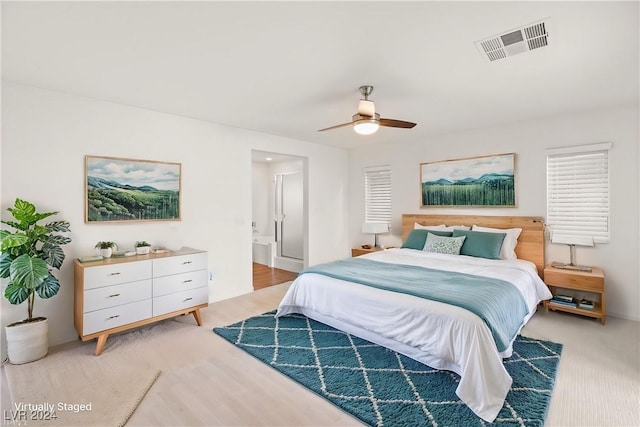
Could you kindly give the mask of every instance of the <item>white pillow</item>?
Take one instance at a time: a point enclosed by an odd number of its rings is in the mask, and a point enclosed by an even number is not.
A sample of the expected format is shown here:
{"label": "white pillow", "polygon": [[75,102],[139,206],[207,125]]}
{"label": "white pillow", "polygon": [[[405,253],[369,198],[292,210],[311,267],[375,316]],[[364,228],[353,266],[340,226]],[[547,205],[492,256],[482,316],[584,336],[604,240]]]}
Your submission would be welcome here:
{"label": "white pillow", "polygon": [[453,230],[455,229],[468,230],[472,229],[468,226],[462,225],[447,226],[443,224],[442,225],[434,226],[428,226],[422,225],[418,223],[414,223],[414,229],[425,229],[430,230],[428,229],[437,230]]}
{"label": "white pillow", "polygon": [[453,230],[457,229],[462,230],[471,230],[471,227],[463,225],[456,225],[452,226],[445,226],[445,229],[448,230]]}
{"label": "white pillow", "polygon": [[522,231],[522,229],[520,228],[502,229],[485,227],[478,226],[474,224],[472,227],[472,231],[489,232],[497,232],[506,233],[506,235],[502,245],[501,250],[499,255],[500,259],[517,259],[515,248],[518,242],[518,238]]}
{"label": "white pillow", "polygon": [[428,226],[422,225],[418,223],[414,223],[414,229],[425,229],[430,230],[428,229],[439,230],[443,230],[447,227],[444,224],[435,226]]}

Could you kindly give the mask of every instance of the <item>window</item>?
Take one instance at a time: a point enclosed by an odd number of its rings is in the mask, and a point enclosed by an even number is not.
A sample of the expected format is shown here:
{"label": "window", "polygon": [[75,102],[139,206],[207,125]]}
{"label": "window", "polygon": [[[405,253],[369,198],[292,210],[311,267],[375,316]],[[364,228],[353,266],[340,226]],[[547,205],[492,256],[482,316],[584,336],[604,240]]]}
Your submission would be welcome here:
{"label": "window", "polygon": [[387,165],[383,166],[369,167],[365,168],[365,222],[380,222],[391,223],[391,167]]}
{"label": "window", "polygon": [[608,154],[612,144],[604,143],[547,150],[547,223],[553,231],[566,235],[593,237],[595,242],[607,242],[609,238],[609,187]]}

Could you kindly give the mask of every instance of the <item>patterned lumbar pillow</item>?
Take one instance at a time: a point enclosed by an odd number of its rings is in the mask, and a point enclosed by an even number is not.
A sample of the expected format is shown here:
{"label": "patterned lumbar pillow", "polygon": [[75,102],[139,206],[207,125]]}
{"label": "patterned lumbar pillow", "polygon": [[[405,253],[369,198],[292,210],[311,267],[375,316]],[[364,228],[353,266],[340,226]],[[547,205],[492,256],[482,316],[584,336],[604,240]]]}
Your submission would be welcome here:
{"label": "patterned lumbar pillow", "polygon": [[439,236],[428,232],[425,244],[423,251],[447,254],[458,255],[466,237],[467,236],[453,237],[449,237]]}

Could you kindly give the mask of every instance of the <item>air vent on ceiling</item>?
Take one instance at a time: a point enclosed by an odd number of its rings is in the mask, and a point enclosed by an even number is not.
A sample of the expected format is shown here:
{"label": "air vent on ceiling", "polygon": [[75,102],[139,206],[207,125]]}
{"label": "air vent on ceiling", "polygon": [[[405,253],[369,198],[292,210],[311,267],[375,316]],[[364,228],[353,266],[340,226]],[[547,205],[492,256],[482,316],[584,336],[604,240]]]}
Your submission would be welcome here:
{"label": "air vent on ceiling", "polygon": [[508,31],[500,35],[481,40],[475,43],[481,53],[487,60],[492,61],[503,59],[521,53],[547,46],[549,41],[549,35],[548,30],[549,24],[549,20],[548,19],[531,24],[518,29]]}

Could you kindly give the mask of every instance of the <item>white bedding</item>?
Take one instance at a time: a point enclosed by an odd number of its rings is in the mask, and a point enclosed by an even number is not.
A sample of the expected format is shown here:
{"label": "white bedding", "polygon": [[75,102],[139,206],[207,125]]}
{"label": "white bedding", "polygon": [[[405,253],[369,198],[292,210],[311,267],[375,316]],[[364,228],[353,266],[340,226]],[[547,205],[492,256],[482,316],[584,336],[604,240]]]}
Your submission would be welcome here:
{"label": "white bedding", "polygon": [[[478,316],[462,308],[438,302],[309,273],[299,276],[292,284],[280,304],[276,316],[299,313],[354,335],[392,349],[437,369],[454,371],[462,376],[456,392],[460,399],[485,421],[493,421],[502,407],[512,380],[502,364],[502,358],[512,356],[512,342],[502,354],[498,351],[488,327]],[[363,255],[370,259],[383,262],[414,265],[496,278],[513,283],[520,291],[530,311],[523,321],[523,326],[534,313],[539,302],[552,297],[549,290],[539,277],[534,264],[524,260],[492,260],[465,256],[439,254],[410,249],[392,249]]]}

